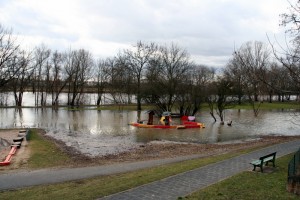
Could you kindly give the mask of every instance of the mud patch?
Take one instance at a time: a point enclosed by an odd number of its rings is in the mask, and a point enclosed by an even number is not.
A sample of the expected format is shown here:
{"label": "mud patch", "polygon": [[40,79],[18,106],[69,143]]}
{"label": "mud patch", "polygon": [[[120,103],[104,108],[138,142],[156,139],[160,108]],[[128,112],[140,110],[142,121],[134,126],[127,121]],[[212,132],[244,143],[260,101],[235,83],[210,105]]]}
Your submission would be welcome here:
{"label": "mud patch", "polygon": [[101,137],[83,133],[82,132],[68,131],[60,130],[58,135],[56,131],[46,131],[45,136],[51,137],[64,143],[67,148],[75,150],[80,153],[90,157],[95,157],[119,154],[139,147],[141,145],[137,143],[128,135],[119,135],[115,136],[105,135],[101,135]]}

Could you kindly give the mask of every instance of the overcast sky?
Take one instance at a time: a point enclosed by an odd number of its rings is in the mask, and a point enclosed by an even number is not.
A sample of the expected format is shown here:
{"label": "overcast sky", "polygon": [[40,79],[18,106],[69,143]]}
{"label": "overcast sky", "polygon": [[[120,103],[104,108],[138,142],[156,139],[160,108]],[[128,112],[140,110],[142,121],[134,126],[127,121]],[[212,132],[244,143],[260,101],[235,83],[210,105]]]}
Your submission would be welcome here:
{"label": "overcast sky", "polygon": [[13,33],[17,34],[24,48],[32,48],[42,43],[54,50],[64,51],[70,48],[74,49],[83,48],[90,51],[97,58],[103,58],[115,56],[119,51],[130,47],[140,40],[144,42],[154,42],[158,44],[168,44],[172,42],[184,49],[191,55],[191,59],[197,63],[217,67],[225,66],[235,47],[238,48],[247,41],[258,41],[267,42],[267,33],[273,40],[275,35],[279,41],[283,38],[284,27],[279,26],[280,19],[279,14],[286,12],[289,5],[287,0],[0,0],[0,23],[7,28],[12,28]]}

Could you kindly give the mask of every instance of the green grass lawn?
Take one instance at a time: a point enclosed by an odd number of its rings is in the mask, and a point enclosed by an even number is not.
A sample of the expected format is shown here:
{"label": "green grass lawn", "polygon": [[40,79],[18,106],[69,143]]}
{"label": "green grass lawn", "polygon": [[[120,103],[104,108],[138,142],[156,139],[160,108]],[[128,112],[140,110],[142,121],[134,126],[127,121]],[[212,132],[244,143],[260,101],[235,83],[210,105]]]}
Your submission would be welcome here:
{"label": "green grass lawn", "polygon": [[28,167],[32,169],[51,167],[58,166],[63,166],[68,164],[73,163],[73,162],[66,153],[65,153],[59,149],[57,145],[53,142],[46,139],[39,132],[43,131],[42,130],[34,129],[30,129],[30,135],[29,142],[31,155],[27,163],[28,163]]}
{"label": "green grass lawn", "polygon": [[[259,101],[257,104],[256,102],[256,107],[257,107],[259,103],[260,105],[259,109],[262,110],[270,110],[287,109],[300,109],[300,104],[299,102],[292,101],[288,102],[275,102],[271,103],[267,102],[264,102],[260,104]],[[242,109],[251,110],[252,108],[251,104],[247,103],[243,103],[240,105],[234,105],[229,109]],[[203,110],[207,110],[209,109],[208,104],[204,103],[201,107]]]}
{"label": "green grass lawn", "polygon": [[280,200],[293,199],[300,199],[300,197],[296,195],[287,192],[286,188],[287,180],[287,171],[288,163],[291,159],[293,155],[289,155],[278,159],[276,164],[277,166],[273,172],[267,173],[254,172],[250,171],[244,172],[223,181],[216,184],[210,186],[204,189],[194,193],[187,197],[181,199],[202,200],[243,200],[266,199]]}
{"label": "green grass lawn", "polygon": [[[0,200],[19,199],[25,200],[46,199],[94,199],[119,192],[161,179],[216,162],[258,149],[258,147],[237,152],[224,154],[200,159],[197,159],[150,168],[128,173],[105,176],[101,176],[88,179],[67,182],[63,183],[30,187],[27,188],[0,192]],[[287,172],[287,166],[292,154],[284,157],[277,159],[277,166],[273,173],[245,172],[237,175],[192,194],[191,196],[186,197],[186,199],[278,199],[300,199],[296,196],[286,192]],[[63,166],[67,163],[74,162],[65,154],[51,141],[46,139],[39,134],[38,130],[33,129],[30,140],[30,144],[32,152],[32,156],[28,162],[29,168],[44,168],[58,166]]]}
{"label": "green grass lawn", "polygon": [[[261,109],[300,109],[300,103],[293,101],[289,101],[291,102],[272,102],[274,103],[265,102],[261,103],[260,108]],[[137,106],[135,104],[127,105],[123,105],[119,104],[121,105],[114,105],[100,106],[97,108],[95,109],[102,110],[136,110]],[[244,104],[232,106],[232,109],[252,109],[252,106],[248,103],[242,103]],[[155,106],[147,105],[142,105],[142,109],[144,110],[155,109]],[[203,103],[201,106],[201,108],[205,110],[209,109],[208,105],[207,103]]]}
{"label": "green grass lawn", "polygon": [[[38,186],[12,191],[0,192],[0,199],[25,199],[33,200],[38,199],[93,199],[101,197],[135,187],[176,174],[220,160],[225,159],[228,155],[224,157],[220,156],[199,160],[199,159],[142,170],[129,173],[98,177],[82,180],[44,186]],[[178,199],[223,199],[251,200],[256,199],[299,199],[299,196],[286,192],[287,174],[287,166],[289,161],[292,157],[292,154],[281,158],[277,159],[277,166],[274,171],[270,173],[250,172],[251,171],[244,172],[194,193],[187,197],[183,198],[179,197]]]}
{"label": "green grass lawn", "polygon": [[239,154],[247,152],[251,150],[245,150],[238,153],[233,153],[214,156],[202,159],[197,159],[150,168],[128,173],[97,177],[89,179],[68,182],[43,186],[36,186],[17,190],[0,192],[0,200],[19,199],[26,200],[55,199],[93,199],[116,193],[148,183],[174,175],[212,163],[239,155]]}
{"label": "green grass lawn", "polygon": [[[37,186],[9,191],[4,191],[0,192],[0,200],[11,199],[33,200],[38,199],[93,199],[116,193],[122,191],[171,176],[180,173],[226,159],[258,149],[253,148],[234,153],[230,153],[199,159],[197,159],[150,168],[128,173],[105,176],[101,176],[88,179],[67,182],[63,183],[48,185]],[[260,173],[246,172],[200,191],[186,198],[191,199],[246,199],[267,199],[281,197],[285,199],[291,199],[295,196],[285,192],[286,176],[286,167],[291,155],[283,158],[278,159],[277,164],[278,166],[274,172],[270,174]],[[32,133],[30,142],[32,146],[32,157],[29,161],[29,166],[36,168],[59,166],[64,164],[67,158],[65,154],[61,153],[57,146],[50,141],[45,139],[35,130]],[[248,197],[253,191],[256,196]]]}
{"label": "green grass lawn", "polygon": [[[300,104],[296,102],[292,101],[294,102],[272,102],[274,103],[265,102],[261,103],[259,108],[263,110],[281,109],[300,109]],[[236,105],[233,109],[252,109],[252,106],[249,104],[243,103],[245,104],[240,105]],[[258,102],[257,104],[259,104]]]}
{"label": "green grass lawn", "polygon": [[[62,108],[70,111],[91,110],[109,110],[116,111],[123,110],[136,111],[137,109],[137,105],[135,104],[116,104],[112,105],[102,105],[98,106],[94,105],[87,105],[77,106],[71,107],[62,105],[58,106],[58,108]],[[279,102],[275,101],[271,103],[267,102],[263,102],[260,106],[260,109],[300,109],[300,103],[298,102],[293,101],[285,102]],[[234,105],[229,109],[252,109],[252,106],[248,103],[243,103],[240,105]],[[144,104],[143,106],[142,104],[142,110],[147,110],[156,109],[155,105],[148,105]],[[208,110],[209,108],[207,103],[203,103],[202,105],[201,103],[201,110]],[[22,108],[37,108],[34,106],[22,106]],[[1,108],[16,108],[16,106],[5,106]],[[53,106],[45,106],[43,107],[53,108]]]}

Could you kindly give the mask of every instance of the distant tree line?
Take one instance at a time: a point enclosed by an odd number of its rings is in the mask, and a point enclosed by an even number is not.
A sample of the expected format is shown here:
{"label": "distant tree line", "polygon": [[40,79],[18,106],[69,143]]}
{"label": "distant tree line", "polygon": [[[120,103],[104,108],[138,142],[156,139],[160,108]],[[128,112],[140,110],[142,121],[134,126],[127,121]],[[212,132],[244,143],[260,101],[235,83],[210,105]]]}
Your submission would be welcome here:
{"label": "distant tree line", "polygon": [[[84,94],[92,92],[97,94],[96,105],[100,105],[104,94],[110,93],[115,103],[132,103],[132,96],[136,97],[137,110],[142,110],[142,103],[153,104],[161,111],[178,111],[182,115],[193,115],[198,112],[205,101],[209,106],[211,116],[216,120],[216,114],[222,122],[224,118],[224,110],[236,104],[247,102],[253,106],[254,115],[258,114],[260,104],[264,101],[272,102],[275,96],[279,102],[290,100],[291,95],[299,95],[300,88],[299,20],[295,19],[295,13],[282,14],[282,25],[294,24],[297,29],[289,29],[293,34],[291,45],[288,50],[280,53],[272,46],[258,41],[248,41],[235,50],[222,71],[217,73],[216,69],[203,64],[197,64],[191,61],[189,53],[175,44],[159,45],[155,43],[146,43],[139,40],[132,48],[121,51],[114,57],[102,59],[95,59],[89,50],[82,49],[70,49],[64,52],[53,51],[43,44],[30,51],[23,50],[10,30],[0,25],[0,92],[3,97],[8,93],[13,93],[16,106],[22,106],[22,98],[25,91],[32,91],[35,95],[35,106],[46,106],[46,99],[50,97],[52,106],[59,106],[59,97],[63,92],[68,94],[67,105],[74,106],[84,104]],[[1,104],[6,104],[2,97]]]}

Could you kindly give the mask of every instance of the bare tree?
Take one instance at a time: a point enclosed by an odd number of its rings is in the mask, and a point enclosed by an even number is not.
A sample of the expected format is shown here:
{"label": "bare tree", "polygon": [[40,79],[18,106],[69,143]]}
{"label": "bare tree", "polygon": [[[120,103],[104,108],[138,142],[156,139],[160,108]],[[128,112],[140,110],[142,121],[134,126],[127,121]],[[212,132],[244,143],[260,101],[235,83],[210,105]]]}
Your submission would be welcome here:
{"label": "bare tree", "polygon": [[246,73],[244,73],[243,67],[244,66],[239,63],[239,58],[236,56],[235,56],[231,59],[230,59],[225,68],[223,74],[224,72],[224,76],[233,83],[233,89],[238,98],[238,104],[241,104],[242,102],[243,96],[245,95],[244,86],[246,83],[248,74]]}
{"label": "bare tree", "polygon": [[[137,95],[138,97],[137,93],[139,93],[139,98],[141,98],[141,85],[137,84],[136,80],[136,76],[132,73],[132,69],[129,67],[128,60],[128,56],[119,54],[115,59],[115,63],[113,72],[113,76],[114,74],[112,81],[114,89],[115,92],[114,97],[118,97],[118,102],[130,104],[132,100],[132,95],[136,95],[137,102],[139,101]],[[140,92],[137,92],[137,91],[139,87]]]}
{"label": "bare tree", "polygon": [[225,116],[225,110],[231,107],[235,104],[235,100],[232,91],[232,82],[222,78],[219,78],[216,85],[217,85],[217,97],[216,102],[217,106],[215,110],[216,110],[217,115],[220,117],[221,123],[222,124],[224,124]]}
{"label": "bare tree", "polygon": [[68,105],[73,106],[83,103],[82,100],[84,90],[84,86],[86,86],[88,82],[88,81],[91,77],[91,70],[94,63],[93,60],[92,55],[87,51],[83,49],[72,51],[71,51],[67,54],[67,58],[65,68],[64,68],[67,75],[68,87]]}
{"label": "bare tree", "polygon": [[195,115],[200,109],[201,104],[204,102],[206,97],[209,83],[213,81],[214,79],[215,74],[215,70],[204,65],[198,65],[192,64],[188,73],[187,79],[179,86],[179,93],[177,94],[180,113],[182,115]]}
{"label": "bare tree", "polygon": [[281,17],[281,21],[280,25],[287,27],[287,31],[296,37],[300,36],[299,35],[300,27],[300,1],[298,0],[294,3],[292,3],[289,1],[290,6],[287,13],[284,13],[280,15]]}
{"label": "bare tree", "polygon": [[287,28],[287,36],[289,36],[289,40],[286,40],[286,47],[280,46],[283,44],[279,44],[280,49],[276,49],[273,44],[272,47],[273,53],[276,59],[285,67],[294,83],[295,89],[294,93],[299,93],[300,87],[300,31],[300,1],[298,0],[292,4],[289,0],[290,6],[286,13],[281,14],[281,21],[280,25],[281,25]]}
{"label": "bare tree", "polygon": [[50,59],[52,67],[51,83],[50,90],[52,98],[52,104],[53,106],[57,106],[59,103],[58,98],[59,100],[59,96],[65,87],[67,83],[68,82],[63,79],[62,68],[62,67],[64,60],[64,56],[63,54],[56,51],[52,54],[51,61]]}
{"label": "bare tree", "polygon": [[233,82],[232,82],[225,77],[223,76],[219,76],[215,81],[209,82],[207,86],[208,90],[206,98],[206,102],[207,102],[209,107],[210,113],[210,114],[216,123],[217,120],[215,114],[216,113],[219,117],[222,125],[223,123],[224,125],[225,115],[225,110],[233,107],[236,103],[236,99],[233,92]]}
{"label": "bare tree", "polygon": [[97,96],[96,105],[99,106],[102,100],[102,96],[104,92],[105,84],[105,83],[107,80],[106,68],[107,66],[106,61],[101,59],[98,59],[96,65],[94,69],[94,76],[93,76],[95,84],[96,84],[97,92]]}
{"label": "bare tree", "polygon": [[187,52],[176,45],[172,43],[170,46],[161,46],[159,50],[159,54],[161,55],[160,60],[161,68],[161,72],[159,75],[159,79],[157,91],[156,105],[159,106],[162,111],[171,111],[174,104],[178,99],[179,90],[180,86],[187,83],[186,81],[188,76],[188,74],[191,64],[189,60],[189,56]]}
{"label": "bare tree", "polygon": [[158,100],[161,85],[159,84],[160,82],[161,75],[163,70],[162,69],[161,59],[158,57],[159,58],[154,58],[150,60],[148,69],[145,74],[146,82],[147,83],[143,85],[143,97],[145,101],[149,104],[156,104],[159,99]]}
{"label": "bare tree", "polygon": [[255,41],[256,42],[248,42],[241,46],[239,50],[235,51],[233,61],[235,66],[239,66],[245,76],[243,76],[244,81],[243,84],[243,88],[248,98],[249,102],[252,106],[255,116],[257,116],[261,103],[256,103],[261,92],[261,88],[264,80],[264,75],[266,71],[270,64],[270,51],[264,43]]}
{"label": "bare tree", "polygon": [[16,39],[17,38],[13,37],[12,31],[5,28],[0,24],[0,88],[4,87],[8,82],[15,78],[16,74],[19,72],[20,68],[16,68],[16,66],[12,66],[11,64],[15,58],[17,53],[18,53],[19,47],[19,46],[20,45],[16,44]]}
{"label": "bare tree", "polygon": [[20,50],[19,55],[15,56],[13,60],[9,63],[10,68],[13,70],[17,70],[17,72],[18,73],[12,72],[15,73],[15,77],[13,81],[12,87],[14,95],[15,103],[16,106],[21,107],[22,105],[23,99],[23,95],[25,91],[29,85],[30,79],[31,78],[33,73],[33,69],[30,64],[31,60],[31,58],[30,54],[25,51],[21,51]]}
{"label": "bare tree", "polygon": [[46,88],[49,83],[47,83],[47,76],[49,79],[49,59],[51,54],[51,50],[46,47],[45,45],[41,45],[41,46],[36,48],[34,54],[35,61],[34,72],[33,90],[35,94],[35,104],[38,105],[42,105],[42,106],[46,104],[46,97],[47,93]]}
{"label": "bare tree", "polygon": [[149,63],[152,58],[157,50],[157,46],[153,43],[147,44],[140,41],[136,43],[136,45],[134,50],[126,50],[125,49],[124,54],[126,58],[126,63],[125,65],[129,68],[131,72],[134,76],[136,81],[136,90],[137,106],[137,110],[141,110],[141,81],[144,75],[144,72],[149,65]]}

